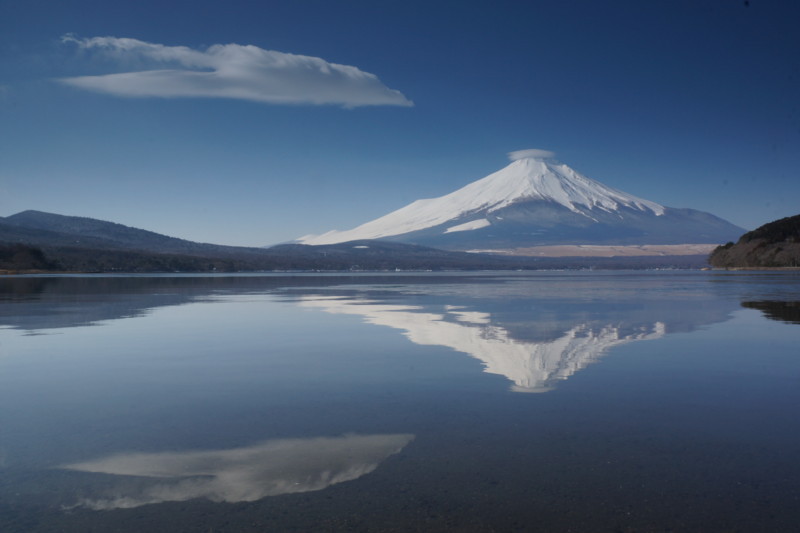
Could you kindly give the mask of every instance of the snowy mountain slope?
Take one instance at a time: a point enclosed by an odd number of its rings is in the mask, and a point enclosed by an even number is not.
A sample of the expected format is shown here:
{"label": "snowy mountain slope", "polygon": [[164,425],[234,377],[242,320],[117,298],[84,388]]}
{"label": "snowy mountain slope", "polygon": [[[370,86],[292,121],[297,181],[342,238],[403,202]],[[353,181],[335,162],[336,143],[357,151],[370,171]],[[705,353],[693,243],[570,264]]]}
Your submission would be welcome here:
{"label": "snowy mountain slope", "polygon": [[532,152],[534,156],[520,157],[504,168],[440,198],[418,200],[396,211],[347,231],[333,231],[320,235],[309,235],[299,238],[297,242],[316,245],[367,239],[384,239],[457,249],[496,246],[518,246],[551,243],[591,243],[606,242],[640,244],[659,244],[701,242],[716,243],[742,233],[741,229],[711,215],[691,210],[676,210],[614,189],[580,174],[566,165]]}

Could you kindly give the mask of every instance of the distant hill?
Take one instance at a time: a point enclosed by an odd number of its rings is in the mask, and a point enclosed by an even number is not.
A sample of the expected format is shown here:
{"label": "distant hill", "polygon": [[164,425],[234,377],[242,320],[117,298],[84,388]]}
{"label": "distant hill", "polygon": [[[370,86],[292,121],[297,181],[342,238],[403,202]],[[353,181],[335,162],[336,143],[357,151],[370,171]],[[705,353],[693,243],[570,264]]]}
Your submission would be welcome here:
{"label": "distant hill", "polygon": [[38,211],[25,211],[0,220],[0,245],[9,250],[8,257],[8,270],[42,269],[89,272],[221,272],[287,270],[315,271],[408,270],[480,270],[587,268],[696,268],[705,265],[705,256],[655,257],[574,257],[564,258],[514,257],[443,250],[412,244],[373,240],[362,240],[325,245],[284,244],[266,248],[237,247],[193,242],[119,224],[85,217],[66,216]]}
{"label": "distant hill", "polygon": [[712,266],[720,268],[794,267],[800,267],[800,214],[771,222],[741,236],[737,243],[730,242],[722,246],[717,247],[710,255],[709,262]]}
{"label": "distant hill", "polygon": [[98,247],[106,249],[135,250],[192,255],[240,255],[244,253],[255,253],[256,249],[193,242],[115,223],[84,217],[62,215],[32,210],[27,210],[0,220],[0,240],[8,242],[18,242],[30,244],[87,247]]}
{"label": "distant hill", "polygon": [[[0,243],[5,243],[7,269],[51,269],[95,272],[210,271],[297,270],[355,270],[512,268],[519,266],[520,262],[498,257],[445,251],[402,243],[357,242],[317,247],[293,244],[276,246],[271,248],[239,247],[193,242],[115,223],[84,217],[69,216],[30,210],[0,219]],[[30,258],[34,255],[41,259],[37,263]],[[4,258],[0,254],[0,266]]]}

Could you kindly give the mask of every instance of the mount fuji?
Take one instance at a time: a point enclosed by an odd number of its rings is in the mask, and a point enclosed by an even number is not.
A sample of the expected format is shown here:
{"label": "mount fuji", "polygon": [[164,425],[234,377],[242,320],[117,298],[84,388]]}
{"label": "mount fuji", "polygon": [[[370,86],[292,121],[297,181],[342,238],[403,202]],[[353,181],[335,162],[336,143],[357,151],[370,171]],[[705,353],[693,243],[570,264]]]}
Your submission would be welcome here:
{"label": "mount fuji", "polygon": [[690,209],[667,207],[612,188],[589,178],[553,159],[553,154],[542,150],[523,150],[510,153],[511,163],[504,168],[442,197],[418,200],[398,210],[349,230],[300,237],[296,242],[312,245],[331,244],[357,240],[376,239],[416,244],[454,250],[506,250],[549,245],[640,245],[717,244],[737,239],[745,230],[709,213]]}

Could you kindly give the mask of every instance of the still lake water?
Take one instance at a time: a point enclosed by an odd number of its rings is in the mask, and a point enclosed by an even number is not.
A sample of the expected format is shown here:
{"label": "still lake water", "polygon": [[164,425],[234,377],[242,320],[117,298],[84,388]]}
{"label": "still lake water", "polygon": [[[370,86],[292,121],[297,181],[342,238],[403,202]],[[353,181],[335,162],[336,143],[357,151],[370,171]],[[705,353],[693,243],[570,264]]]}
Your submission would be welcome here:
{"label": "still lake water", "polygon": [[540,273],[247,276],[11,277],[0,279],[0,532],[108,531],[798,531],[800,507],[800,272],[548,272]]}

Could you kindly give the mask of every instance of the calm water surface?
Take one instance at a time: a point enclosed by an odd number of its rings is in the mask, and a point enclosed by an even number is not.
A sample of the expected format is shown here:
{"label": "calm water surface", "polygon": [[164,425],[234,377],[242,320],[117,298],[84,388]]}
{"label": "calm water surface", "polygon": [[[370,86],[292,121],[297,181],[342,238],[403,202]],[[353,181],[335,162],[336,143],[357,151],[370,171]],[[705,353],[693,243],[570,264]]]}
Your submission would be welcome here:
{"label": "calm water surface", "polygon": [[800,514],[800,273],[710,272],[541,273],[316,276],[24,277],[0,279],[0,532],[97,531],[797,531]]}

